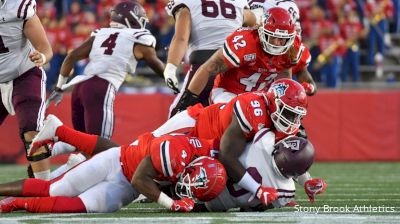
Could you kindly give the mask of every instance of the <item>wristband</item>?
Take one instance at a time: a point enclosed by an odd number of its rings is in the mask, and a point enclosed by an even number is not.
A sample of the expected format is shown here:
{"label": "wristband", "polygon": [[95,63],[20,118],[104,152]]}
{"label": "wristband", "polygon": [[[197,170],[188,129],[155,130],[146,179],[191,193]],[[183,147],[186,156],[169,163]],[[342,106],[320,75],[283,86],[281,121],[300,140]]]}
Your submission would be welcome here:
{"label": "wristband", "polygon": [[250,174],[246,171],[246,172],[241,179],[237,184],[241,187],[252,193],[254,195],[255,195],[257,191],[261,184],[256,182]]}
{"label": "wristband", "polygon": [[157,203],[163,206],[168,209],[172,209],[171,208],[174,202],[170,197],[165,194],[166,193],[161,192],[157,200]]}
{"label": "wristband", "polygon": [[59,75],[58,81],[56,87],[62,89],[61,87],[65,84],[67,83],[69,77],[68,76],[64,76],[60,74]]}

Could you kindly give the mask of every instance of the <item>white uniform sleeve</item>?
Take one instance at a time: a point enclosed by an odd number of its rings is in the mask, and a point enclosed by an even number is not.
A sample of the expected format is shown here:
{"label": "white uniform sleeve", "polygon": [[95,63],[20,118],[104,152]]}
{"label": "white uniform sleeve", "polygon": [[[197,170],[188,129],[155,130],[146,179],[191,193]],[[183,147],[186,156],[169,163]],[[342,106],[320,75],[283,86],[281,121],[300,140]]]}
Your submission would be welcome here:
{"label": "white uniform sleeve", "polygon": [[141,30],[143,31],[139,31],[134,34],[135,42],[139,44],[155,48],[156,44],[156,38],[147,30]]}
{"label": "white uniform sleeve", "polygon": [[178,9],[182,7],[186,7],[190,9],[192,5],[191,1],[193,2],[193,0],[173,0],[169,0],[168,4],[166,5],[165,9],[168,15],[171,16],[175,17],[175,14]]}
{"label": "white uniform sleeve", "polygon": [[17,18],[21,19],[22,20],[26,20],[32,17],[36,14],[36,1],[34,0],[21,0],[18,2],[20,2],[17,8]]}

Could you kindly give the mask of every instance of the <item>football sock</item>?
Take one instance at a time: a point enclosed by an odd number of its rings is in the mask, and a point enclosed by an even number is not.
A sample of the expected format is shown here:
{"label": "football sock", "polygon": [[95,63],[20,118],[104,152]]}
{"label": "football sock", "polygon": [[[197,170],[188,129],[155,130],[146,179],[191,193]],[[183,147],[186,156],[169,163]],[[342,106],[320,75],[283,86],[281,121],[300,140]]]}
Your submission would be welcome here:
{"label": "football sock", "polygon": [[95,149],[98,137],[97,135],[93,135],[84,133],[73,129],[66,126],[67,125],[63,125],[59,127],[58,127],[56,131],[56,136],[58,136],[59,140],[70,144],[76,147],[78,150],[83,152],[90,156],[93,154],[93,150]]}
{"label": "football sock", "polygon": [[76,151],[76,148],[73,146],[67,143],[60,141],[58,142],[56,142],[52,147],[51,152],[52,156],[54,156],[62,154],[67,154]]}
{"label": "football sock", "polygon": [[31,196],[37,196],[44,197],[49,196],[49,191],[51,182],[39,179],[33,178],[29,178],[25,180],[25,181],[22,188],[22,196],[28,197]]}
{"label": "football sock", "polygon": [[50,169],[47,170],[38,172],[33,172],[35,178],[45,180],[50,180]]}
{"label": "football sock", "polygon": [[13,203],[15,210],[25,210],[29,212],[36,213],[82,213],[86,212],[86,208],[82,201],[79,197],[73,197],[73,198],[61,196],[57,196],[55,197],[45,197],[23,198],[17,198]]}

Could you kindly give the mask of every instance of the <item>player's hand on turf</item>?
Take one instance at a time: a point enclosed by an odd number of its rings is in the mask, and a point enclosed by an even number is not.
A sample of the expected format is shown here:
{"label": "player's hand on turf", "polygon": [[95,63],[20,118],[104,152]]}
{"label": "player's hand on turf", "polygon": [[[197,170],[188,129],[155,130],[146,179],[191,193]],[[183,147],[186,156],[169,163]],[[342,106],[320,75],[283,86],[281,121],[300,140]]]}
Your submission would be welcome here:
{"label": "player's hand on turf", "polygon": [[[260,186],[256,192],[254,196],[258,198],[261,202],[262,204],[267,205],[268,205],[274,201],[278,198],[278,193],[275,188],[267,187]],[[251,199],[252,201],[252,198]]]}
{"label": "player's hand on turf", "polygon": [[178,212],[189,212],[193,210],[194,206],[195,203],[193,199],[187,198],[183,198],[180,200],[174,200],[174,202],[171,207],[171,211]]}
{"label": "player's hand on turf", "polygon": [[320,194],[324,192],[327,186],[326,182],[321,178],[316,178],[308,180],[307,180],[304,185],[304,187],[305,191],[308,196],[311,203],[313,203],[316,194]]}
{"label": "player's hand on turf", "polygon": [[61,88],[56,87],[54,91],[51,94],[46,102],[47,107],[54,101],[55,106],[56,106],[62,101],[63,97],[63,90],[59,89]]}
{"label": "player's hand on turf", "polygon": [[186,89],[183,93],[179,101],[176,106],[171,112],[170,118],[171,117],[178,113],[187,109],[187,107],[197,104],[199,101],[199,96],[193,93],[188,89]]}

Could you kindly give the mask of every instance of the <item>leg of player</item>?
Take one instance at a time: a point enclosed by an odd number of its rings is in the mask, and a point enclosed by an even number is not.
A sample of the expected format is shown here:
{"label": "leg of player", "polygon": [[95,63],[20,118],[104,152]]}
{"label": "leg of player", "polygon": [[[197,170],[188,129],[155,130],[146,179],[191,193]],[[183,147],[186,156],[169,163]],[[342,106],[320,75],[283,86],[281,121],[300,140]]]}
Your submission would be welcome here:
{"label": "leg of player", "polygon": [[[50,178],[50,163],[49,156],[50,156],[45,147],[43,146],[38,149],[35,153],[31,155],[27,155],[27,159],[31,162],[30,163],[34,177],[37,178],[47,180],[51,179]],[[28,150],[29,144],[37,133],[36,131],[30,131],[23,133],[22,136],[25,148]]]}
{"label": "leg of player", "polygon": [[8,197],[0,201],[0,213],[8,213],[13,211],[22,210],[26,210],[27,212],[38,213],[85,213],[86,209],[85,205],[79,197],[69,197],[58,196],[54,197],[44,197],[24,198],[20,198]]}

